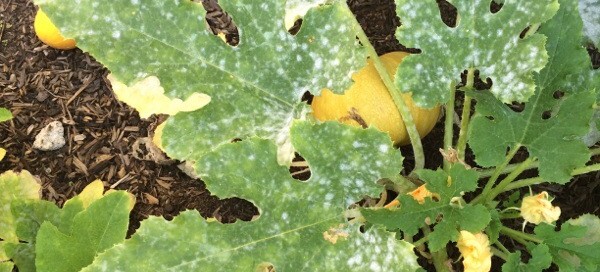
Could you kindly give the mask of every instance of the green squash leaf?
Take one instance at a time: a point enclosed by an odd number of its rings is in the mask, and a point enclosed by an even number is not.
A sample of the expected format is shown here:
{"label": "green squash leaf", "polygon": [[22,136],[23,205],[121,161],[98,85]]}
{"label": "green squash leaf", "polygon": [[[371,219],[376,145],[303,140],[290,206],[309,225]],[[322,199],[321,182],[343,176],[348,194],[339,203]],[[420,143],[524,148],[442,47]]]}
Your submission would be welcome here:
{"label": "green squash leaf", "polygon": [[[457,240],[461,229],[474,233],[480,232],[487,226],[491,219],[488,209],[481,205],[471,205],[457,202],[461,197],[463,193],[474,191],[477,187],[477,173],[472,170],[468,170],[459,164],[452,166],[449,177],[444,171],[421,170],[418,174],[419,178],[424,181],[427,189],[431,192],[439,195],[439,199],[426,198],[422,205],[410,195],[399,195],[400,209],[392,209],[383,208],[375,209],[362,209],[362,213],[369,222],[383,225],[390,229],[399,229],[407,236],[413,236],[428,221],[436,224],[432,232],[429,236],[429,249],[435,252],[445,246],[448,242]],[[439,223],[434,221],[440,217]]]}
{"label": "green squash leaf", "polygon": [[96,255],[118,243],[124,241],[129,221],[129,203],[130,199],[126,192],[119,191],[108,194],[92,203],[83,211],[77,214],[72,221],[71,232],[63,233],[49,221],[43,222],[37,234],[35,247],[37,271],[78,271],[91,263]]}
{"label": "green squash leaf", "polygon": [[505,1],[501,10],[493,15],[490,11],[490,1],[460,0],[449,1],[457,8],[459,18],[456,27],[452,28],[444,24],[440,17],[440,11],[435,1],[409,0],[396,0],[397,7],[396,11],[402,22],[396,33],[396,37],[404,45],[421,49],[421,54],[408,56],[399,66],[395,81],[400,90],[413,93],[413,98],[417,105],[429,107],[447,102],[453,81],[460,82],[460,73],[470,68],[479,69],[481,78],[489,78],[494,82],[491,91],[498,100],[508,103],[515,101],[525,102],[533,95],[535,87],[531,73],[541,71],[547,61],[547,54],[544,48],[545,37],[537,33],[523,39],[518,37],[526,27],[544,22],[551,18],[558,8],[558,0],[520,1]]}
{"label": "green squash leaf", "polygon": [[[154,217],[144,221],[132,238],[100,255],[86,271],[99,271],[103,268],[127,270],[190,271],[200,270],[213,271],[253,271],[271,266],[278,271],[414,271],[418,266],[411,245],[396,239],[395,234],[376,228],[371,228],[362,234],[357,224],[349,224],[343,214],[345,209],[364,195],[374,195],[382,190],[375,182],[382,177],[396,175],[401,162],[401,158],[388,136],[373,129],[362,129],[345,126],[336,122],[328,122],[318,125],[297,121],[292,126],[293,143],[310,165],[311,175],[309,180],[302,182],[291,178],[287,167],[279,165],[275,159],[276,147],[271,141],[254,138],[228,145],[223,145],[196,162],[210,191],[222,197],[238,196],[249,200],[259,208],[261,216],[250,222],[238,222],[224,225],[215,221],[206,221],[195,211],[186,211],[170,222]],[[309,140],[299,136],[309,132],[315,137]],[[345,160],[339,163],[339,153],[343,153]]]}
{"label": "green squash leaf", "polygon": [[539,238],[543,239],[543,243],[548,246],[553,257],[553,262],[557,264],[561,271],[597,271],[600,266],[600,218],[593,215],[587,214],[575,219],[571,219],[562,224],[560,231],[555,231],[553,226],[546,224],[539,225],[534,229],[535,233]]}
{"label": "green squash leaf", "polygon": [[289,145],[289,130],[293,119],[304,119],[308,111],[301,99],[306,90],[318,95],[323,87],[341,92],[349,87],[351,74],[366,63],[366,55],[357,42],[356,33],[358,27],[352,14],[341,1],[313,8],[304,18],[300,31],[293,37],[284,27],[285,1],[264,1],[259,3],[248,0],[224,1],[219,3],[233,19],[240,32],[240,43],[236,46],[228,45],[204,27],[205,12],[201,5],[188,0],[160,1],[119,0],[110,2],[90,0],[37,0],[39,4],[65,35],[76,38],[79,47],[88,52],[111,70],[113,76],[130,86],[150,76],[158,78],[166,96],[183,100],[199,92],[210,96],[212,102],[200,110],[180,113],[169,119],[163,133],[163,146],[172,158],[194,161],[220,144],[225,144],[236,138],[243,139],[256,136],[274,140],[280,148],[279,163],[290,164],[294,151]]}
{"label": "green squash leaf", "polygon": [[510,254],[505,264],[502,265],[502,272],[541,272],[545,269],[549,268],[552,262],[552,256],[549,251],[549,247],[544,244],[539,244],[537,245],[529,245],[528,248],[532,255],[530,260],[526,264],[521,262],[521,253],[520,251]]}
{"label": "green squash leaf", "polygon": [[[16,200],[36,200],[40,199],[40,192],[41,188],[37,181],[29,172],[25,171],[18,173],[11,171],[10,171],[0,174],[0,238],[5,242],[16,243],[20,242],[17,236],[16,218],[11,212],[11,203]],[[3,254],[0,251],[0,256]]]}
{"label": "green squash leaf", "polygon": [[[593,113],[592,107],[596,97],[591,89],[568,83],[573,79],[589,74],[590,64],[587,53],[580,43],[581,37],[581,24],[574,1],[561,1],[561,8],[556,16],[540,28],[539,32],[548,36],[547,49],[550,54],[549,64],[534,78],[538,86],[535,94],[522,112],[515,112],[508,106],[498,101],[489,93],[470,92],[477,99],[476,114],[473,118],[469,142],[476,156],[477,163],[486,167],[498,165],[504,161],[507,147],[519,144],[526,147],[530,155],[537,158],[540,163],[539,170],[541,178],[553,182],[566,183],[570,178],[573,169],[584,165],[590,157],[589,151],[580,138],[588,132],[590,119]],[[555,92],[561,90],[565,96],[557,96]]]}

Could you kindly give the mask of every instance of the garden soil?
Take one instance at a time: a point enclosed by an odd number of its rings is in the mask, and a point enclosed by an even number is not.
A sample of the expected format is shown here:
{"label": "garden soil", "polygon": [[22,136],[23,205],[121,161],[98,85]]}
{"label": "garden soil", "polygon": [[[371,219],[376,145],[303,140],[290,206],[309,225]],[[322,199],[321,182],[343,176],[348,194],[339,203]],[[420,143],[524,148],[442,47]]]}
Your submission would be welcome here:
{"label": "garden soil", "polygon": [[[241,220],[250,220],[259,211],[250,203],[239,198],[220,199],[210,193],[201,180],[191,178],[180,170],[175,163],[164,165],[136,159],[133,155],[133,143],[140,138],[151,136],[154,129],[166,116],[154,116],[146,120],[140,118],[135,110],[116,100],[106,76],[109,71],[87,54],[78,49],[63,51],[50,48],[39,41],[33,32],[33,20],[37,7],[29,0],[0,0],[0,107],[8,107],[15,117],[12,121],[0,123],[0,145],[7,150],[7,157],[0,161],[0,172],[11,170],[18,171],[27,170],[40,179],[43,189],[43,198],[61,205],[93,181],[100,178],[108,188],[127,190],[135,195],[137,202],[130,218],[130,236],[139,226],[139,222],[151,215],[162,216],[169,220],[185,209],[196,209],[205,217],[213,217],[225,223]],[[393,0],[349,0],[348,2],[379,54],[400,50],[415,52],[419,50],[403,47],[394,37],[394,30],[400,23],[395,15]],[[561,207],[563,213],[562,218],[574,217],[586,213],[600,214],[600,172],[576,177],[566,186],[541,185],[533,190],[546,190],[556,197],[554,203]],[[44,152],[32,148],[34,138],[44,126],[53,121],[61,121],[65,126],[66,145],[58,150]],[[442,158],[438,150],[442,144],[443,127],[439,124],[424,140],[424,144],[429,168],[434,168],[441,164]],[[453,23],[453,9],[443,1],[439,1],[444,20],[448,25]],[[402,147],[406,169],[412,168],[411,147]],[[597,69],[600,60],[597,48],[588,48]],[[227,27],[218,25],[223,21],[213,20],[211,27]],[[536,171],[528,171],[525,175],[534,176]]]}

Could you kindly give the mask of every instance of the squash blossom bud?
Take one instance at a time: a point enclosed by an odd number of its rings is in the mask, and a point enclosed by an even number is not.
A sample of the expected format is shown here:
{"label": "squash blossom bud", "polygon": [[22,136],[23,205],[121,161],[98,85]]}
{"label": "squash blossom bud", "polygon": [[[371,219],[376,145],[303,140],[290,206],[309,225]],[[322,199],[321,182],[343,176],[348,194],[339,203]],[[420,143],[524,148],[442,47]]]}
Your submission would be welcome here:
{"label": "squash blossom bud", "polygon": [[439,198],[439,195],[437,194],[432,193],[426,189],[425,185],[421,185],[421,186],[414,190],[408,193],[407,194],[412,196],[419,204],[423,204],[425,200],[426,197]]}
{"label": "squash blossom bud", "polygon": [[463,230],[460,234],[457,244],[459,250],[464,259],[463,260],[464,272],[483,272],[490,271],[491,267],[491,260],[492,254],[490,249],[489,242],[487,235],[480,233],[474,234]]}
{"label": "squash blossom bud", "polygon": [[561,211],[559,207],[552,206],[548,193],[544,191],[536,195],[531,195],[523,198],[522,204],[520,209],[521,215],[525,220],[526,222],[530,222],[537,225],[542,222],[545,222],[550,224],[554,222],[560,217]]}

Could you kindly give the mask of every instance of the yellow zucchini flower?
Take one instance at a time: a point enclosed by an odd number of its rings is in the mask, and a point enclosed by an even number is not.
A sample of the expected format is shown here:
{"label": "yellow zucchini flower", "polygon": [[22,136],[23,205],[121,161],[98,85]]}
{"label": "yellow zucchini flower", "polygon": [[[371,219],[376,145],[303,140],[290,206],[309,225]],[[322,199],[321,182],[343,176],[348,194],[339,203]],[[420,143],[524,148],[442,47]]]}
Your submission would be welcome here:
{"label": "yellow zucchini flower", "polygon": [[457,244],[459,250],[463,258],[464,272],[486,272],[491,270],[491,259],[492,255],[489,244],[489,240],[486,234],[480,233],[475,234],[462,230],[460,234]]}

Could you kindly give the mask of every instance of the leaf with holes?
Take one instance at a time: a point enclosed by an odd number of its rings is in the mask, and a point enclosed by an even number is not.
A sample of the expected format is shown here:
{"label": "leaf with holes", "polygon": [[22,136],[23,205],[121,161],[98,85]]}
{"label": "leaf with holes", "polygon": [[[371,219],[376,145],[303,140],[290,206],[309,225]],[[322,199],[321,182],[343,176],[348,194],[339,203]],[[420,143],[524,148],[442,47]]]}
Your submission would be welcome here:
{"label": "leaf with holes", "polygon": [[565,183],[569,180],[573,169],[584,165],[590,157],[589,151],[580,138],[588,132],[590,119],[593,113],[592,107],[595,101],[594,91],[581,86],[569,85],[569,79],[576,78],[583,74],[589,73],[589,59],[581,45],[581,24],[574,1],[561,1],[561,8],[556,16],[540,28],[539,32],[548,35],[547,49],[550,54],[549,65],[534,77],[538,86],[535,94],[522,112],[517,112],[494,98],[491,93],[471,93],[477,100],[476,113],[473,117],[469,143],[475,154],[477,163],[486,167],[499,165],[505,160],[506,148],[521,145],[526,147],[530,155],[538,159],[540,176],[547,181]]}
{"label": "leaf with holes", "polygon": [[279,145],[279,163],[288,165],[293,157],[293,149],[289,142],[289,130],[293,119],[305,119],[308,109],[301,99],[306,90],[318,95],[323,87],[341,92],[351,85],[350,75],[365,64],[366,55],[359,45],[355,35],[358,27],[353,16],[342,1],[315,7],[305,15],[300,31],[295,35],[289,34],[284,25],[285,1],[264,1],[259,3],[249,0],[223,1],[219,4],[232,18],[240,33],[240,43],[232,47],[205,28],[206,11],[199,4],[188,0],[160,1],[119,0],[113,1],[77,0],[36,0],[65,35],[77,39],[79,47],[88,52],[109,68],[117,81],[132,87],[149,77],[164,89],[164,96],[185,100],[195,94],[203,93],[211,97],[211,103],[201,109],[190,113],[180,113],[169,119],[163,133],[163,146],[172,158],[194,161],[217,146],[238,139],[256,136],[273,140]]}
{"label": "leaf with holes", "polygon": [[575,219],[571,219],[562,224],[560,231],[555,231],[553,226],[546,224],[538,225],[534,230],[537,236],[542,239],[544,244],[548,245],[554,261],[562,271],[597,271],[600,266],[600,219],[596,216],[587,214]]}
{"label": "leaf with holes", "polygon": [[432,233],[428,235],[429,250],[436,251],[444,247],[448,242],[457,240],[460,230],[466,230],[473,233],[480,232],[487,226],[491,219],[488,209],[482,205],[463,204],[462,194],[473,191],[477,188],[477,173],[473,170],[468,170],[458,163],[451,168],[448,175],[443,171],[422,170],[418,174],[419,178],[424,181],[427,189],[435,195],[435,199],[426,198],[422,204],[409,195],[399,195],[400,209],[392,209],[383,208],[375,209],[363,209],[362,212],[368,222],[385,225],[388,229],[399,229],[407,236],[414,236],[427,221],[436,224]]}
{"label": "leaf with holes", "polygon": [[448,101],[452,82],[460,82],[460,75],[463,71],[471,68],[479,70],[482,78],[490,78],[493,83],[490,91],[502,102],[525,101],[533,95],[535,87],[531,74],[541,70],[547,62],[547,54],[544,48],[545,36],[538,34],[533,34],[523,39],[519,38],[520,33],[529,26],[545,22],[553,16],[558,8],[557,0],[522,1],[505,1],[501,9],[496,13],[490,13],[490,1],[469,0],[457,1],[448,1],[457,8],[458,15],[456,27],[448,27],[440,18],[440,11],[435,1],[409,0],[396,0],[398,15],[403,23],[396,33],[398,40],[407,47],[419,48],[422,53],[408,57],[400,64],[395,81],[400,90],[413,92],[413,98],[418,105],[430,107]]}
{"label": "leaf with holes", "polygon": [[[291,129],[293,143],[308,162],[312,175],[305,183],[291,178],[287,167],[279,165],[276,160],[276,146],[269,140],[253,138],[220,147],[197,161],[197,167],[204,170],[201,175],[209,190],[220,197],[241,197],[254,203],[260,211],[260,217],[250,222],[238,222],[224,225],[213,220],[206,221],[195,211],[187,211],[170,222],[156,216],[144,221],[132,239],[102,253],[86,271],[98,271],[103,269],[178,271],[267,271],[266,267],[273,266],[275,271],[414,271],[418,267],[411,245],[395,238],[395,234],[374,227],[361,234],[358,224],[349,224],[344,215],[346,208],[363,196],[379,194],[382,188],[376,183],[379,178],[395,176],[401,163],[401,155],[393,147],[389,137],[372,128],[364,129],[349,127],[332,121],[316,126],[304,121],[295,121]],[[300,136],[307,133],[315,136],[311,141]],[[344,157],[340,164],[339,156],[341,152]],[[235,158],[249,158],[242,161]]]}

